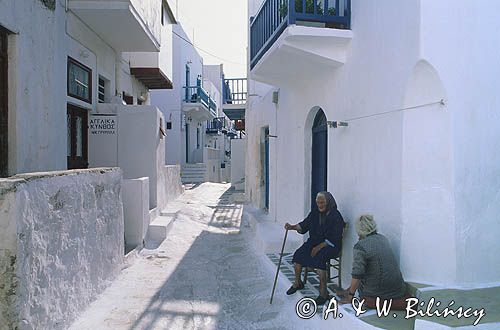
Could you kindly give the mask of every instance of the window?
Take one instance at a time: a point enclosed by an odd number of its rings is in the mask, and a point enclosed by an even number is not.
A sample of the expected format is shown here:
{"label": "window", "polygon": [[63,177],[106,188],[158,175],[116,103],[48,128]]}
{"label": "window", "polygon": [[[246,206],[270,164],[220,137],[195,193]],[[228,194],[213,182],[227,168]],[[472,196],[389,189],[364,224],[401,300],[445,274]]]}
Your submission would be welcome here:
{"label": "window", "polygon": [[79,99],[88,103],[92,103],[92,70],[84,65],[69,57],[68,56],[67,88],[67,92],[69,96]]}
{"label": "window", "polygon": [[101,77],[99,77],[98,94],[98,102],[100,103],[104,103],[105,101],[105,93],[106,81]]}
{"label": "window", "polygon": [[124,91],[122,94],[123,101],[124,100],[127,105],[133,105],[133,96],[131,96],[127,94]]}
{"label": "window", "polygon": [[200,130],[201,129],[197,128],[197,133],[196,137],[197,141],[197,149],[200,149]]}
{"label": "window", "polygon": [[166,122],[166,128],[167,130],[171,130],[172,128],[172,122]]}

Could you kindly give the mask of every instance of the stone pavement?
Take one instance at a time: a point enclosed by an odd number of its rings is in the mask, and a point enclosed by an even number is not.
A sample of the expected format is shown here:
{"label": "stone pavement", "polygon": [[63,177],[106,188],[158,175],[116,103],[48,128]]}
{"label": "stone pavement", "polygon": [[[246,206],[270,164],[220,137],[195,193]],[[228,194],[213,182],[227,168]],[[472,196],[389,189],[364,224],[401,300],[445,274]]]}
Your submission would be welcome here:
{"label": "stone pavement", "polygon": [[122,271],[120,275],[96,301],[72,325],[71,330],[142,329],[319,329],[327,323],[316,317],[309,320],[301,320],[295,314],[295,305],[300,296],[286,296],[284,292],[290,283],[279,282],[273,304],[268,304],[274,278],[274,271],[265,255],[257,252],[250,226],[242,220],[242,205],[232,202],[232,193],[227,184],[204,183],[189,190],[169,206],[174,221],[167,238],[153,250],[144,249],[132,265]]}

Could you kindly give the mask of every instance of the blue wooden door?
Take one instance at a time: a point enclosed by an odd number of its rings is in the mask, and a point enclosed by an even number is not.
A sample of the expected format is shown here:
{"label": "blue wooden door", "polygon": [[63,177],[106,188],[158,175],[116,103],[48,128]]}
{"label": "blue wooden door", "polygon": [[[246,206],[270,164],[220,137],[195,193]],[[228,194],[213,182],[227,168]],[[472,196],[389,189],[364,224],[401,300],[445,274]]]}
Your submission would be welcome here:
{"label": "blue wooden door", "polygon": [[327,124],[326,117],[322,110],[319,111],[314,120],[312,131],[312,172],[311,195],[311,207],[312,209],[316,207],[315,199],[318,192],[327,190],[327,141],[328,143],[327,134]]}
{"label": "blue wooden door", "polygon": [[266,209],[269,209],[269,128],[266,128],[265,133],[265,205]]}
{"label": "blue wooden door", "polygon": [[7,32],[5,32],[0,25],[0,177],[6,177],[8,173],[8,105],[7,94],[8,90],[7,86],[8,82],[8,68],[7,64],[8,59],[7,44],[8,37],[7,36]]}

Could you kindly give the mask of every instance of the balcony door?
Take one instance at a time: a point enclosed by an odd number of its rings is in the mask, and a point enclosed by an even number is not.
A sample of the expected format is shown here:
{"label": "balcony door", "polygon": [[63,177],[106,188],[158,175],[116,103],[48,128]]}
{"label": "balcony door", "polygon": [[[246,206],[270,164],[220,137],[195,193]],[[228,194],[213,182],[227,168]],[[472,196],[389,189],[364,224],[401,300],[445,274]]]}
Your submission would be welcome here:
{"label": "balcony door", "polygon": [[311,207],[313,210],[316,206],[315,198],[318,192],[327,190],[327,121],[324,112],[320,109],[316,115],[313,125],[312,130],[312,167],[311,198]]}
{"label": "balcony door", "polygon": [[68,169],[77,169],[88,168],[88,110],[68,104],[67,109],[67,165]]}
{"label": "balcony door", "polygon": [[8,92],[8,79],[7,36],[7,32],[0,27],[0,177],[4,177],[8,176],[8,102],[7,98]]}

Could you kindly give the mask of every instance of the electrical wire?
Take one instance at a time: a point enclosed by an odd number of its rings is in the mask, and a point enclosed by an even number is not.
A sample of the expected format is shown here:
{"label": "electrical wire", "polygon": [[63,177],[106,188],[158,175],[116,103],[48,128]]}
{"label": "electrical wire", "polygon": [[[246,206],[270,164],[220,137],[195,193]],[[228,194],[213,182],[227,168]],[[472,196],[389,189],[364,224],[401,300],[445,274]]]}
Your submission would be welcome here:
{"label": "electrical wire", "polygon": [[172,31],[174,35],[178,36],[180,38],[189,44],[203,52],[222,61],[238,65],[245,66],[246,66],[245,64],[229,60],[225,59],[207,51],[195,45],[189,40],[180,35],[174,31]]}
{"label": "electrical wire", "polygon": [[418,108],[437,104],[445,105],[445,103],[444,99],[441,99],[441,100],[434,102],[404,108],[400,109],[392,110],[374,114],[347,119],[340,121],[343,122],[347,122],[354,121],[367,118],[378,116],[382,115],[387,114],[409,110]]}

